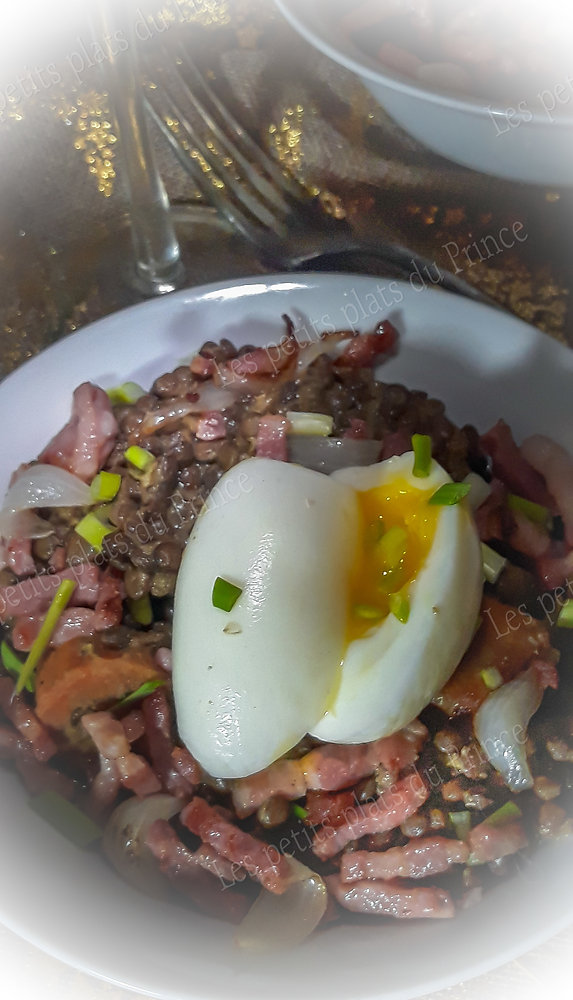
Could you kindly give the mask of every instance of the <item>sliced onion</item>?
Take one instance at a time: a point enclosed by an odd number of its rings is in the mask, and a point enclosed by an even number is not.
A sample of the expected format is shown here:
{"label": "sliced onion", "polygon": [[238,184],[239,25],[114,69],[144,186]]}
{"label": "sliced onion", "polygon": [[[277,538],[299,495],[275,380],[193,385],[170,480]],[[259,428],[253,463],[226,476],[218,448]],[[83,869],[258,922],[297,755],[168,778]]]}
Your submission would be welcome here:
{"label": "sliced onion", "polygon": [[306,370],[321,355],[326,354],[332,357],[337,357],[343,353],[352,338],[345,332],[338,332],[322,338],[320,340],[303,343],[297,359],[297,372],[300,373]]}
{"label": "sliced onion", "polygon": [[324,914],[327,904],[327,889],[321,877],[293,858],[287,858],[293,879],[284,893],[277,895],[263,889],[238,928],[235,940],[239,947],[252,952],[269,952],[298,946],[314,931]]}
{"label": "sliced onion", "polygon": [[9,510],[0,510],[0,537],[6,541],[13,539],[26,540],[33,540],[49,536],[54,530],[53,525],[30,510],[13,511]]}
{"label": "sliced onion", "polygon": [[20,473],[9,488],[4,499],[3,510],[16,511],[32,508],[65,507],[84,507],[92,503],[89,485],[68,471],[52,465],[39,463],[31,466]]}
{"label": "sliced onion", "polygon": [[467,498],[470,508],[474,512],[489,498],[491,491],[491,486],[480,476],[474,472],[470,472],[463,481],[465,484],[469,484],[471,488]]}
{"label": "sliced onion", "polygon": [[382,447],[382,442],[370,439],[366,440],[350,438],[333,438],[329,437],[293,435],[289,437],[289,460],[312,470],[329,474],[339,469],[354,466],[365,466],[373,464],[378,461]]}
{"label": "sliced onion", "polygon": [[515,793],[533,787],[533,779],[527,760],[526,750],[527,728],[529,721],[540,705],[543,693],[535,668],[531,667],[523,674],[494,691],[486,698],[476,713],[474,720],[475,734],[489,761],[502,777],[510,790]]}
{"label": "sliced onion", "polygon": [[235,395],[226,389],[217,387],[211,383],[200,388],[194,395],[198,398],[175,400],[156,410],[150,412],[146,415],[141,428],[143,433],[149,435],[175,421],[191,415],[197,415],[209,411],[223,411],[233,405],[235,401]]}
{"label": "sliced onion", "polygon": [[164,794],[155,794],[142,799],[133,796],[119,805],[111,815],[104,830],[102,844],[104,853],[117,872],[131,885],[148,895],[158,898],[166,898],[169,894],[168,884],[158,869],[157,862],[145,844],[145,840],[148,830],[152,823],[159,819],[168,820],[181,810],[182,804],[177,798]]}

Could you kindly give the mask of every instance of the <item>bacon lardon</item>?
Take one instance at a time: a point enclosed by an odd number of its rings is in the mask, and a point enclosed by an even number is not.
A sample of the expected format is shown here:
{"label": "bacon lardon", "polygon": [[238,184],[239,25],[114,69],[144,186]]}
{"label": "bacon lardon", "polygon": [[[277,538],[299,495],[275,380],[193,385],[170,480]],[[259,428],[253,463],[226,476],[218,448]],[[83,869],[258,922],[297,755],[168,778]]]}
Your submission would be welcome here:
{"label": "bacon lardon", "polygon": [[454,916],[454,905],[449,893],[444,890],[433,887],[410,887],[380,880],[365,880],[350,884],[343,882],[338,875],[327,878],[327,887],[342,907],[356,913],[371,915],[389,916],[400,919],[423,918],[450,918]]}
{"label": "bacon lardon", "polygon": [[90,482],[102,467],[111,453],[118,434],[118,426],[107,394],[99,387],[87,382],[80,385],[73,393],[72,414],[70,420],[50,442],[38,458],[39,462],[54,465],[67,470],[86,482]]}
{"label": "bacon lardon", "polygon": [[343,882],[353,882],[366,879],[390,880],[396,878],[408,878],[417,879],[440,874],[446,871],[454,865],[467,863],[469,852],[468,846],[465,842],[443,837],[412,839],[406,846],[390,848],[381,852],[354,851],[344,854],[341,860],[340,876]]}

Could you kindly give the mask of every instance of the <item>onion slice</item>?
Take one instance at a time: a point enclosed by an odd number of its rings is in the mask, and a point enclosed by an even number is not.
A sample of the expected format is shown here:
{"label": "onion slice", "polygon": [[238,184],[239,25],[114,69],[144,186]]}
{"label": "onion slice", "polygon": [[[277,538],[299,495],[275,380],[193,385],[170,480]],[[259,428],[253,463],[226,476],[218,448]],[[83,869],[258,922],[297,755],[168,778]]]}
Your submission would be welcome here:
{"label": "onion slice", "polygon": [[268,952],[295,947],[302,943],[315,929],[324,915],[327,904],[327,889],[321,877],[292,857],[287,857],[292,878],[285,892],[279,895],[271,893],[263,889],[239,927],[235,939],[238,946],[251,952]]}
{"label": "onion slice", "polygon": [[134,795],[120,804],[112,813],[104,830],[102,845],[104,853],[109,861],[119,874],[131,885],[148,895],[161,899],[170,896],[169,887],[145,841],[150,826],[158,819],[169,820],[183,808],[181,800],[166,794],[154,794],[141,799]]}
{"label": "onion slice", "polygon": [[54,529],[52,525],[31,510],[10,511],[12,510],[0,510],[0,538],[9,541],[13,539],[24,540],[33,540],[46,537],[53,533]]}
{"label": "onion slice", "polygon": [[488,760],[502,777],[510,790],[515,793],[533,787],[533,779],[527,760],[526,749],[527,727],[530,720],[539,707],[544,694],[535,667],[530,667],[524,673],[491,693],[476,712],[474,723],[475,734]]}
{"label": "onion slice", "polygon": [[65,507],[84,507],[92,504],[89,486],[76,476],[66,470],[53,465],[38,463],[24,469],[16,478],[6,493],[3,504],[3,511],[17,511],[34,508]]}
{"label": "onion slice", "polygon": [[342,468],[357,466],[366,466],[376,463],[379,459],[382,448],[382,442],[370,439],[366,440],[351,438],[336,438],[332,437],[293,435],[288,438],[289,461],[313,470],[327,474]]}

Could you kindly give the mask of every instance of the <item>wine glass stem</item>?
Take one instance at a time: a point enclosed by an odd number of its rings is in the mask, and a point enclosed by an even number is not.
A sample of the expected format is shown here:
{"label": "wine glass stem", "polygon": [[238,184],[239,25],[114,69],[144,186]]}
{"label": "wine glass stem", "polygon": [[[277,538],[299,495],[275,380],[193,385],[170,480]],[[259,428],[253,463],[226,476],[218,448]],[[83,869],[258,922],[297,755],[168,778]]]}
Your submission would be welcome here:
{"label": "wine glass stem", "polygon": [[135,281],[139,290],[147,295],[156,295],[171,291],[182,284],[184,275],[179,246],[171,217],[168,197],[158,170],[148,128],[138,61],[138,42],[135,32],[136,9],[131,0],[100,0],[97,27],[102,29],[103,45],[106,51],[105,39],[120,38],[126,42],[121,52],[118,46],[107,46],[107,57],[104,67],[113,112],[115,116],[130,204],[131,227],[134,256]]}

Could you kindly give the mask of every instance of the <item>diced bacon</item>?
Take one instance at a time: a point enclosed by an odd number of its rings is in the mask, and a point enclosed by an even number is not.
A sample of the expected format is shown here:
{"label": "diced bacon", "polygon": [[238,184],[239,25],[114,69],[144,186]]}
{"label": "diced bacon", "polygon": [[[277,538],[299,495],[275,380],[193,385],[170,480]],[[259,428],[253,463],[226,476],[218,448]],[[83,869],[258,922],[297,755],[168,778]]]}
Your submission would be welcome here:
{"label": "diced bacon", "polygon": [[259,422],[256,444],[256,453],[257,457],[277,460],[285,462],[288,460],[287,431],[288,421],[282,415],[268,415],[261,418]]}
{"label": "diced bacon", "polygon": [[56,745],[49,733],[32,708],[28,706],[21,695],[14,696],[15,685],[10,678],[0,676],[0,708],[5,716],[30,746],[36,760],[43,763],[49,760],[57,751]]}
{"label": "diced bacon", "polygon": [[434,699],[434,703],[451,717],[466,713],[474,713],[490,692],[483,679],[482,672],[493,667],[500,672],[504,682],[512,680],[526,668],[533,657],[552,662],[555,658],[550,643],[549,629],[546,623],[537,620],[515,608],[503,604],[488,596],[482,603],[480,627],[455,672],[442,690]]}
{"label": "diced bacon", "polygon": [[64,546],[60,545],[55,548],[49,559],[48,563],[51,571],[55,573],[60,573],[65,570],[66,564],[66,550]]}
{"label": "diced bacon", "polygon": [[313,851],[322,861],[333,857],[351,841],[372,833],[383,833],[396,828],[416,812],[428,797],[429,792],[419,774],[415,772],[395,784],[375,801],[357,805],[347,812],[344,824],[334,828],[325,826],[317,833],[313,845]]}
{"label": "diced bacon", "polygon": [[367,423],[363,419],[357,418],[351,418],[348,429],[343,433],[343,438],[362,440],[368,439],[370,436]]}
{"label": "diced bacon", "polygon": [[269,345],[265,347],[257,348],[227,362],[225,366],[226,373],[237,379],[249,378],[251,376],[276,376],[288,367],[296,362],[300,347],[294,336],[288,335],[277,345]]}
{"label": "diced bacon", "polygon": [[386,434],[383,439],[380,460],[381,462],[391,457],[402,455],[411,450],[411,434],[407,431],[403,429]]}
{"label": "diced bacon", "polygon": [[164,689],[157,689],[143,701],[142,708],[145,721],[148,746],[154,770],[159,777],[165,791],[175,796],[183,798],[188,797],[193,793],[193,784],[189,782],[176,767],[172,755],[174,747],[172,731],[171,711]]}
{"label": "diced bacon", "polygon": [[290,877],[290,868],[286,858],[273,847],[242,831],[202,798],[196,797],[181,812],[181,821],[205,843],[214,848],[229,861],[244,867],[247,872],[271,892],[279,894],[287,889]]}
{"label": "diced bacon", "polygon": [[525,458],[536,471],[544,478],[549,492],[554,499],[564,524],[566,540],[569,546],[573,548],[573,458],[563,447],[544,435],[533,435],[524,441],[521,447],[521,451]]}
{"label": "diced bacon", "polygon": [[470,859],[476,863],[487,863],[515,853],[529,844],[522,826],[518,821],[495,826],[491,825],[485,820],[470,831],[468,840],[470,851]]}
{"label": "diced bacon", "polygon": [[74,391],[71,417],[69,422],[51,441],[38,458],[39,462],[54,465],[67,470],[86,482],[90,482],[102,467],[113,449],[117,437],[118,427],[109,398],[101,388],[87,382],[81,385]]}
{"label": "diced bacon", "polygon": [[327,887],[341,906],[356,913],[371,915],[390,916],[400,919],[421,918],[450,918],[454,916],[454,905],[449,893],[442,889],[431,887],[413,887],[399,886],[392,882],[363,880],[352,884],[342,882],[338,875],[327,877]]}
{"label": "diced bacon", "polygon": [[32,616],[47,610],[62,580],[71,578],[76,584],[73,596],[73,603],[94,608],[100,594],[101,574],[97,566],[85,563],[58,574],[47,573],[34,576],[15,584],[0,588],[0,623],[4,624],[11,618],[21,616]]}
{"label": "diced bacon", "polygon": [[557,690],[559,685],[559,675],[554,661],[535,658],[530,661],[529,667],[534,669],[541,684],[544,691],[548,687]]}
{"label": "diced bacon", "polygon": [[160,783],[150,766],[144,758],[132,752],[121,722],[116,719],[108,712],[95,712],[83,716],[82,725],[95,744],[100,756],[100,761],[105,768],[109,764],[116,772],[122,784],[141,798],[160,791],[161,787]]}
{"label": "diced bacon", "polygon": [[168,673],[172,673],[172,650],[166,647],[160,647],[155,654],[155,661],[158,667]]}
{"label": "diced bacon", "polygon": [[172,764],[175,769],[192,786],[198,785],[202,779],[202,771],[200,766],[187,749],[183,747],[175,746],[171,753]]}
{"label": "diced bacon", "polygon": [[215,411],[208,411],[201,416],[198,422],[196,433],[196,437],[202,441],[212,441],[225,439],[227,434],[227,427],[225,418],[222,413]]}
{"label": "diced bacon", "polygon": [[22,539],[12,538],[7,541],[6,546],[6,564],[17,577],[30,576],[36,573],[36,568],[32,553],[32,543],[31,539],[20,538]]}
{"label": "diced bacon", "polygon": [[225,888],[244,878],[244,874],[210,848],[202,846],[195,852],[190,851],[177,836],[168,822],[164,820],[157,820],[149,826],[145,841],[147,847],[158,861],[160,869],[176,888],[190,898],[201,911],[209,915],[237,923],[244,917],[250,904],[244,896],[236,892],[222,892]]}
{"label": "diced bacon", "polygon": [[416,879],[441,874],[456,864],[466,864],[469,853],[468,846],[462,841],[442,837],[413,839],[403,847],[395,847],[379,852],[353,851],[343,855],[341,863],[340,874],[343,882],[352,882],[364,879],[391,880],[397,878],[411,878]]}
{"label": "diced bacon", "polygon": [[207,379],[213,376],[217,369],[217,362],[212,358],[206,358],[199,354],[192,359],[190,365],[190,369],[193,375],[200,379]]}
{"label": "diced bacon", "polygon": [[130,744],[134,743],[144,735],[145,731],[145,723],[143,714],[138,708],[131,711],[120,720],[126,736]]}
{"label": "diced bacon", "polygon": [[[122,617],[122,585],[120,579],[111,571],[106,571],[101,578],[101,584],[95,608],[68,607],[61,616],[50,640],[50,647],[57,647],[72,639],[92,637],[95,633],[120,624]],[[29,651],[43,624],[44,616],[28,616],[16,619],[12,632],[12,641],[15,649],[19,651]]]}
{"label": "diced bacon", "polygon": [[397,341],[397,330],[390,321],[384,320],[378,326],[374,333],[364,334],[358,334],[352,338],[335,364],[342,367],[372,367],[380,356],[389,352],[394,348]]}
{"label": "diced bacon", "polygon": [[491,457],[494,476],[502,481],[507,488],[513,493],[554,510],[555,504],[548,491],[544,478],[527,460],[515,442],[510,428],[502,419],[493,428],[481,437],[480,444],[483,451]]}
{"label": "diced bacon", "polygon": [[507,495],[507,490],[501,480],[493,478],[490,485],[490,493],[486,500],[475,510],[475,519],[480,539],[485,542],[492,540],[503,540],[505,532],[504,528],[508,513],[508,509],[506,505]]}
{"label": "diced bacon", "polygon": [[306,820],[307,826],[319,826],[323,824],[334,827],[342,825],[349,810],[357,804],[356,796],[353,789],[335,793],[329,792],[308,791],[304,807],[307,813]]}
{"label": "diced bacon", "polygon": [[290,800],[299,799],[309,790],[334,791],[350,786],[370,774],[381,764],[388,772],[391,780],[396,780],[400,771],[412,765],[427,734],[425,727],[416,721],[397,734],[370,743],[346,746],[329,744],[316,748],[298,760],[279,760],[264,770],[252,776],[234,781],[232,786],[233,802],[238,815],[242,817],[249,815],[268,799],[279,795]]}

